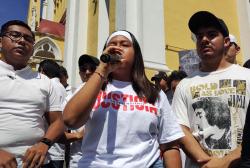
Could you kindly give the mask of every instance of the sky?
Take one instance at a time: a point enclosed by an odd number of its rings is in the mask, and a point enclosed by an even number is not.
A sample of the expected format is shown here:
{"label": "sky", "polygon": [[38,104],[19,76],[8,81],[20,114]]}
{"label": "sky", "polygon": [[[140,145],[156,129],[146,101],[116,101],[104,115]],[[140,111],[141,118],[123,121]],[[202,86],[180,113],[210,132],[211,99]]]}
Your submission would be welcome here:
{"label": "sky", "polygon": [[21,20],[25,22],[27,22],[27,17],[29,2],[31,0],[0,0],[0,26],[6,22],[6,21],[16,19]]}

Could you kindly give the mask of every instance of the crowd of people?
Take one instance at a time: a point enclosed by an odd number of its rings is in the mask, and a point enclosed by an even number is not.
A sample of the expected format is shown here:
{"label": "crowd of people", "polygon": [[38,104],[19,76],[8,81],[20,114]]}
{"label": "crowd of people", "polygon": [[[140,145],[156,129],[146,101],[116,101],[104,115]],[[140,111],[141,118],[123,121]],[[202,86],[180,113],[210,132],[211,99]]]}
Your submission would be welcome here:
{"label": "crowd of people", "polygon": [[164,168],[245,168],[250,167],[250,134],[249,130],[250,110],[250,79],[249,60],[242,67],[236,63],[236,56],[240,51],[240,47],[234,35],[230,34],[225,22],[208,11],[199,11],[191,16],[188,23],[189,30],[196,36],[196,47],[200,60],[199,69],[188,76],[183,70],[173,71],[168,75],[161,71],[156,74],[149,80],[146,76],[142,53],[138,42],[131,32],[124,30],[118,30],[114,32],[107,38],[102,55],[118,55],[122,58],[113,62],[103,62],[93,56],[85,54],[80,56],[78,62],[79,74],[83,84],[74,90],[66,81],[69,77],[65,68],[51,59],[46,59],[40,62],[38,70],[34,72],[27,63],[32,55],[35,36],[28,25],[22,21],[14,20],[8,21],[1,27],[0,42],[1,53],[0,68],[0,168],[39,168],[77,168]]}

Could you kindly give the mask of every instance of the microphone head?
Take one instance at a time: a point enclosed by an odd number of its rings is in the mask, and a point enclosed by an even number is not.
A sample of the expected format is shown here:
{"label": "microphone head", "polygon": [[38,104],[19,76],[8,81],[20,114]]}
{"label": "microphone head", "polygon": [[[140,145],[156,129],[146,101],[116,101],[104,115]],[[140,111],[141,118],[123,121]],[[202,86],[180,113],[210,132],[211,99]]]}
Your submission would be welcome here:
{"label": "microphone head", "polygon": [[122,56],[117,54],[112,55],[110,54],[103,54],[102,56],[101,54],[100,60],[105,63],[114,63],[119,62],[122,58]]}
{"label": "microphone head", "polygon": [[102,56],[101,54],[100,60],[105,63],[108,63],[110,60],[110,56],[107,54],[103,54]]}

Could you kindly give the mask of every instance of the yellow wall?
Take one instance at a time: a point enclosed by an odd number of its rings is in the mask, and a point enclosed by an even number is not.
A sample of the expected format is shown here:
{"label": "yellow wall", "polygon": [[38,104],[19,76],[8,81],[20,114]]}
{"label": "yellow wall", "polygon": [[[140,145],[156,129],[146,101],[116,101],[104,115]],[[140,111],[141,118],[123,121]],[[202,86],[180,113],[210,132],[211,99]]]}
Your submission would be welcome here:
{"label": "yellow wall", "polygon": [[[240,41],[239,37],[239,32],[237,10],[237,5],[235,0],[201,0],[197,1],[191,0],[164,0],[165,16],[164,21],[165,19],[165,38],[166,44],[170,46],[169,49],[166,49],[166,59],[167,65],[170,69],[174,70],[178,69],[179,65],[178,51],[186,49],[195,49],[195,43],[191,39],[191,33],[188,27],[188,23],[189,19],[196,11],[205,10],[209,11],[213,13],[218,17],[223,19],[227,25],[230,33],[235,35],[238,41]],[[240,53],[237,57],[238,64],[242,62],[242,56]]]}
{"label": "yellow wall", "polygon": [[39,26],[40,16],[40,4],[41,6],[40,1],[41,0],[37,1],[39,0],[33,1],[35,0],[30,0],[28,12],[27,21],[28,25],[31,25],[32,19],[32,8],[35,8],[36,12],[36,20],[35,18],[36,22],[36,26]]}
{"label": "yellow wall", "polygon": [[[66,9],[67,1],[68,0],[56,0],[55,2],[54,19],[53,21],[59,23]],[[48,36],[53,39],[53,41],[59,48],[61,53],[62,59],[63,62],[64,58],[64,38],[54,37],[56,36],[45,34],[35,33],[36,37],[36,41],[39,41],[39,39],[45,36]],[[30,0],[29,7],[28,16],[27,18],[29,26],[31,23],[32,15],[31,17],[32,12],[32,8],[34,8],[35,7],[37,11],[36,21],[39,23],[41,17],[40,14],[40,5],[43,5],[39,2],[41,1],[35,0],[37,1]],[[36,26],[39,27],[38,23]]]}
{"label": "yellow wall", "polygon": [[110,22],[109,27],[109,31],[110,33],[114,32],[116,28],[115,29],[116,19],[115,21],[116,10],[115,5],[116,7],[116,2],[117,1],[113,0],[108,1],[110,2],[109,17],[109,24]]}
{"label": "yellow wall", "polygon": [[99,1],[88,0],[88,17],[87,40],[87,54],[89,54],[93,56],[97,56],[98,37],[98,17],[99,5]]}
{"label": "yellow wall", "polygon": [[62,55],[62,61],[64,61],[64,39],[60,39],[58,38],[56,39],[55,40],[56,45],[57,44],[60,49],[60,51]]}
{"label": "yellow wall", "polygon": [[60,22],[61,19],[66,9],[67,1],[68,0],[55,0],[55,4],[54,17],[54,21],[56,22]]}

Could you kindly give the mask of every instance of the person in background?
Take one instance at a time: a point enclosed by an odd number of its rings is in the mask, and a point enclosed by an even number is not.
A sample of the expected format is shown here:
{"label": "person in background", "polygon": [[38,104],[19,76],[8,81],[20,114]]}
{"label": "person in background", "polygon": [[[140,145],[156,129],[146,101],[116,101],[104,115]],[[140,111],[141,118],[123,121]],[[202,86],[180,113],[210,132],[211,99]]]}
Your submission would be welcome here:
{"label": "person in background", "polygon": [[[67,148],[66,155],[66,164],[68,165],[67,167],[73,168],[77,168],[78,162],[80,159],[82,155],[81,148],[81,142],[84,135],[84,126],[83,126],[78,129],[69,129],[68,132],[65,133],[66,137],[66,144]],[[65,98],[68,102],[72,97],[75,94],[81,89],[84,84],[93,73],[95,70],[97,65],[99,65],[99,61],[96,57],[86,54],[80,56],[78,62],[79,70],[79,74],[81,79],[83,83],[74,91],[73,95],[69,95]]]}
{"label": "person in background", "polygon": [[100,62],[100,64],[81,90],[69,101],[64,110],[64,120],[66,125],[77,128],[85,124],[85,135],[82,144],[82,149],[83,155],[78,164],[79,167],[100,167],[104,168],[117,167],[163,167],[159,147],[162,151],[165,162],[168,168],[179,168],[181,165],[179,151],[175,149],[178,144],[178,139],[182,137],[183,133],[177,123],[166,96],[163,91],[156,87],[147,79],[144,68],[143,59],[139,44],[133,35],[127,31],[115,31],[108,38],[104,48],[103,54],[119,54],[123,59],[114,63],[108,63]]}
{"label": "person in background", "polygon": [[96,69],[96,68],[99,64],[99,60],[95,57],[87,54],[83,54],[85,55],[81,55],[78,61],[79,69],[79,74],[81,78],[82,82],[86,82]]}
{"label": "person in background", "polygon": [[177,86],[181,80],[187,77],[187,75],[184,71],[178,70],[180,71],[172,71],[168,79],[169,79],[169,84],[168,84],[170,89],[171,89],[173,93],[174,93]]}
{"label": "person in background", "polygon": [[196,44],[197,52],[201,60],[200,65],[200,69],[196,71],[188,77],[180,81],[175,91],[172,105],[173,109],[177,116],[179,124],[181,125],[185,135],[181,140],[181,146],[187,155],[185,168],[211,167],[216,168],[226,168],[237,167],[240,156],[242,137],[242,133],[245,121],[246,113],[249,102],[250,92],[250,76],[246,76],[241,74],[250,74],[249,70],[238,65],[229,63],[226,58],[231,43],[227,26],[223,20],[218,18],[213,14],[207,11],[199,11],[191,16],[188,24],[191,32],[195,34],[197,40]]}
{"label": "person in background", "polygon": [[156,73],[151,79],[151,81],[154,81],[156,86],[161,89],[163,90],[163,91],[166,95],[170,104],[172,103],[173,93],[169,87],[168,83],[169,81],[168,77],[166,73],[162,71],[159,71],[157,75]]}
{"label": "person in background", "polygon": [[234,64],[238,63],[236,61],[236,56],[240,51],[240,47],[237,43],[237,40],[235,36],[231,34],[229,34],[230,41],[230,45],[226,55],[226,60],[231,63]]}
{"label": "person in background", "polygon": [[[247,113],[245,121],[245,124],[243,132],[242,145],[241,158],[240,162],[240,166],[237,168],[249,168],[250,166],[250,142],[249,144],[250,140],[250,130],[249,132],[250,124],[250,105],[248,105]],[[244,63],[243,67],[250,69],[250,60],[248,60]]]}
{"label": "person in background", "polygon": [[[172,94],[174,95],[175,90],[177,86],[181,80],[187,77],[187,74],[185,72],[181,70],[178,71],[174,70],[176,71],[172,71],[168,78],[168,85],[171,90]],[[180,148],[180,152],[182,163],[182,167],[184,168],[185,166],[185,164],[186,156],[183,150],[181,149]]]}
{"label": "person in background", "polygon": [[[3,24],[1,28],[0,39],[0,45],[2,56],[0,62],[0,91],[0,142],[0,167],[9,168],[21,167],[26,168],[42,167],[44,164],[48,163],[48,158],[46,157],[48,150],[57,139],[63,134],[64,128],[61,111],[62,111],[59,98],[56,96],[55,89],[51,83],[51,80],[44,75],[34,71],[28,66],[28,62],[33,53],[33,46],[35,42],[35,37],[29,26],[24,22],[17,20],[12,20]],[[47,129],[45,127],[45,122],[49,125]]]}
{"label": "person in background", "polygon": [[[82,147],[82,141],[84,134],[84,126],[81,126],[81,127],[77,129],[72,129],[68,131],[70,132],[66,134],[67,140],[70,144],[69,165],[70,168],[76,168],[78,167],[78,163],[82,156],[81,145]],[[78,87],[72,96],[68,96],[67,98],[68,102],[72,97],[74,95],[81,89],[88,80],[89,78],[94,72],[99,64],[99,60],[96,57],[86,54],[80,56],[78,61],[79,69],[79,74],[83,83]]]}
{"label": "person in background", "polygon": [[[60,81],[61,83],[64,87],[66,91],[67,95],[65,99],[64,106],[67,102],[67,97],[68,97],[72,96],[73,92],[73,88],[69,85],[67,79],[68,81],[68,74],[66,68],[65,68],[62,66],[60,66]],[[64,145],[65,153],[65,158],[64,156],[65,167],[68,168],[69,166],[69,160],[70,148],[70,144],[68,140],[66,138],[64,143],[65,147]],[[68,129],[65,133],[65,138],[67,134],[68,134],[69,130]]]}
{"label": "person in background", "polygon": [[151,81],[154,81],[156,86],[163,90],[165,93],[169,90],[167,82],[168,82],[168,77],[166,73],[162,71],[159,71],[158,73],[154,75],[151,79]]}
{"label": "person in background", "polygon": [[[60,71],[60,67],[54,60],[46,59],[41,62],[40,62],[38,70],[41,73],[47,76],[52,81],[52,85],[53,83],[57,95],[60,99],[61,108],[63,109],[65,99],[67,95],[66,91],[64,87],[60,82],[60,78],[61,76]],[[50,163],[45,167],[47,168],[63,168],[64,162],[64,144],[56,143],[49,149],[49,151],[48,152],[51,159]]]}
{"label": "person in background", "polygon": [[250,124],[250,106],[249,104],[247,111],[247,113],[245,123],[243,134],[242,146],[241,157],[240,164],[238,168],[249,168],[250,166],[250,142],[249,144],[250,140],[250,130],[249,132]]}
{"label": "person in background", "polygon": [[64,87],[67,93],[67,97],[68,95],[72,95],[73,91],[73,88],[69,85],[67,81],[68,79],[68,74],[66,69],[62,66],[60,66],[60,81],[61,83]]}

